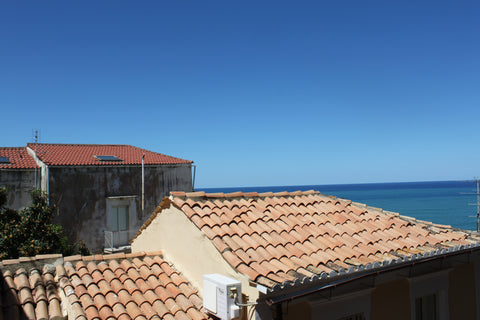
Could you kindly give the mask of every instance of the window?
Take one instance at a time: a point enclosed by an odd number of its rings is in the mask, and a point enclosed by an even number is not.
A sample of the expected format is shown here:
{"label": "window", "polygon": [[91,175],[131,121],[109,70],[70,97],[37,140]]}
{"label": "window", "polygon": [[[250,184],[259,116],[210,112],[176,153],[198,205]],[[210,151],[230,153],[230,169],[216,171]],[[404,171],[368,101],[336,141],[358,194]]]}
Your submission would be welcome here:
{"label": "window", "polygon": [[111,211],[110,222],[110,231],[124,231],[128,230],[128,206],[119,206],[117,207],[112,207],[110,213]]}
{"label": "window", "polygon": [[105,232],[105,248],[117,248],[128,245],[130,240],[136,232],[140,222],[138,218],[138,212],[136,204],[136,196],[115,196],[106,198],[106,206],[104,230]]}
{"label": "window", "polygon": [[94,157],[101,161],[122,161],[121,159],[113,155],[95,155]]}
{"label": "window", "polygon": [[415,301],[415,320],[438,320],[438,297],[435,293],[416,298]]}
{"label": "window", "polygon": [[0,156],[0,164],[9,164],[10,162],[8,157]]}
{"label": "window", "polygon": [[449,304],[448,297],[449,275],[449,268],[435,273],[429,273],[421,276],[415,277],[409,279],[410,285],[411,307],[411,319],[418,320],[444,320],[449,319]]}

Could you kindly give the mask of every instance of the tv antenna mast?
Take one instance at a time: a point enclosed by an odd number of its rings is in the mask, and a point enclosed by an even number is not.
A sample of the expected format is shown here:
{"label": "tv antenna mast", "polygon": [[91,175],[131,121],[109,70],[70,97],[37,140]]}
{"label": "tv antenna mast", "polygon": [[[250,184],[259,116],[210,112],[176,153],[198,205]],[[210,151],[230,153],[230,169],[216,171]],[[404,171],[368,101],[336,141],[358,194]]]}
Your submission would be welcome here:
{"label": "tv antenna mast", "polygon": [[477,232],[479,232],[480,216],[480,186],[479,184],[480,182],[478,177],[474,177],[473,181],[476,185],[476,192],[474,193],[461,193],[464,194],[476,195],[477,199],[476,203],[469,203],[469,205],[473,205],[477,206],[476,223],[477,229],[476,227]]}

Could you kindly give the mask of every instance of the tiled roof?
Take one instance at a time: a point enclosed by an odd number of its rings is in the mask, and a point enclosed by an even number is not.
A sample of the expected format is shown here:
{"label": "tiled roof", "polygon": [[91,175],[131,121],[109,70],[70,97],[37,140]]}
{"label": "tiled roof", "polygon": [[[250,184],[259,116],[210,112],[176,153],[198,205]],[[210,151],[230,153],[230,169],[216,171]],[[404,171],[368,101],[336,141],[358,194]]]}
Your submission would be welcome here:
{"label": "tiled roof", "polygon": [[4,157],[8,158],[9,163],[0,163],[0,169],[4,168],[15,169],[34,169],[36,166],[35,162],[31,156],[27,152],[26,147],[0,147],[0,157]]}
{"label": "tiled roof", "polygon": [[[144,165],[165,164],[185,164],[192,163],[192,161],[178,158],[154,152],[128,145],[74,144],[34,144],[30,143],[26,145],[33,150],[36,150],[37,155],[46,165],[61,166],[108,165],[140,165],[142,162],[142,155],[145,154]],[[94,156],[115,156],[122,161],[103,161]]]}
{"label": "tiled roof", "polygon": [[42,268],[33,268],[28,270],[21,265],[15,270],[2,270],[3,276],[0,283],[1,301],[1,308],[3,319],[58,319],[62,317],[62,313],[59,293],[54,279],[55,273],[55,268],[51,265],[46,265]]}
{"label": "tiled roof", "polygon": [[170,319],[191,320],[210,319],[202,310],[202,301],[197,292],[181,274],[162,258],[161,252],[147,254],[143,253],[67,257],[63,258],[59,254],[60,263],[40,263],[44,257],[34,258],[25,258],[3,261],[2,270],[3,278],[0,284],[0,318],[7,319],[63,319],[67,314],[70,319]]}
{"label": "tiled roof", "polygon": [[[396,213],[388,212],[328,196],[313,191],[299,192],[287,193],[246,193],[216,194],[171,192],[171,201],[209,238],[226,261],[234,268],[256,282],[265,286],[272,291],[312,280],[365,270],[373,267],[384,266],[478,246],[480,238],[463,231],[402,216]],[[141,228],[148,227],[148,223]]]}

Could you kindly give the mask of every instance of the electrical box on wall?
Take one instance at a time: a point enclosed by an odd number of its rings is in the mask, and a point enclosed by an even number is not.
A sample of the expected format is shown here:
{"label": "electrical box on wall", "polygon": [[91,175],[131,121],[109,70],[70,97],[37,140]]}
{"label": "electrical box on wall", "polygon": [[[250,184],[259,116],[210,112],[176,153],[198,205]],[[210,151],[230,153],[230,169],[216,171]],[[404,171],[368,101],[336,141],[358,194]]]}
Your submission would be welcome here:
{"label": "electrical box on wall", "polygon": [[236,305],[235,300],[237,297],[241,297],[241,283],[234,279],[218,274],[207,274],[203,276],[203,305],[206,310],[213,315],[223,320],[229,320],[239,318],[240,314],[240,308]]}

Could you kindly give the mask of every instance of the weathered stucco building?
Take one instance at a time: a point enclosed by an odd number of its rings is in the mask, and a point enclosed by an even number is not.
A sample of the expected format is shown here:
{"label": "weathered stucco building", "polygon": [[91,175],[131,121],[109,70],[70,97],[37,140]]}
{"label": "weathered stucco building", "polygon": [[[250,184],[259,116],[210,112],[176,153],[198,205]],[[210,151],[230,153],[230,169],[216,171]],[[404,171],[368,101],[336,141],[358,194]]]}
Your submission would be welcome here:
{"label": "weathered stucco building", "polygon": [[28,154],[27,149],[23,147],[0,148],[0,187],[6,187],[9,191],[9,196],[7,200],[7,207],[17,209],[27,206],[31,201],[30,193],[35,187],[40,178],[39,169],[32,157]]}
{"label": "weathered stucco building", "polygon": [[[62,225],[68,237],[73,240],[83,240],[91,250],[98,251],[105,247],[115,247],[126,245],[163,197],[167,196],[171,190],[181,190],[192,191],[192,161],[173,157],[127,145],[102,145],[28,144],[26,148],[0,148],[0,156],[4,160],[0,165],[0,185],[9,188],[9,207],[16,209],[26,206],[30,203],[29,191],[37,187],[48,193],[50,202],[56,206],[57,210],[56,222]],[[25,165],[21,164],[21,159],[25,159]]]}

